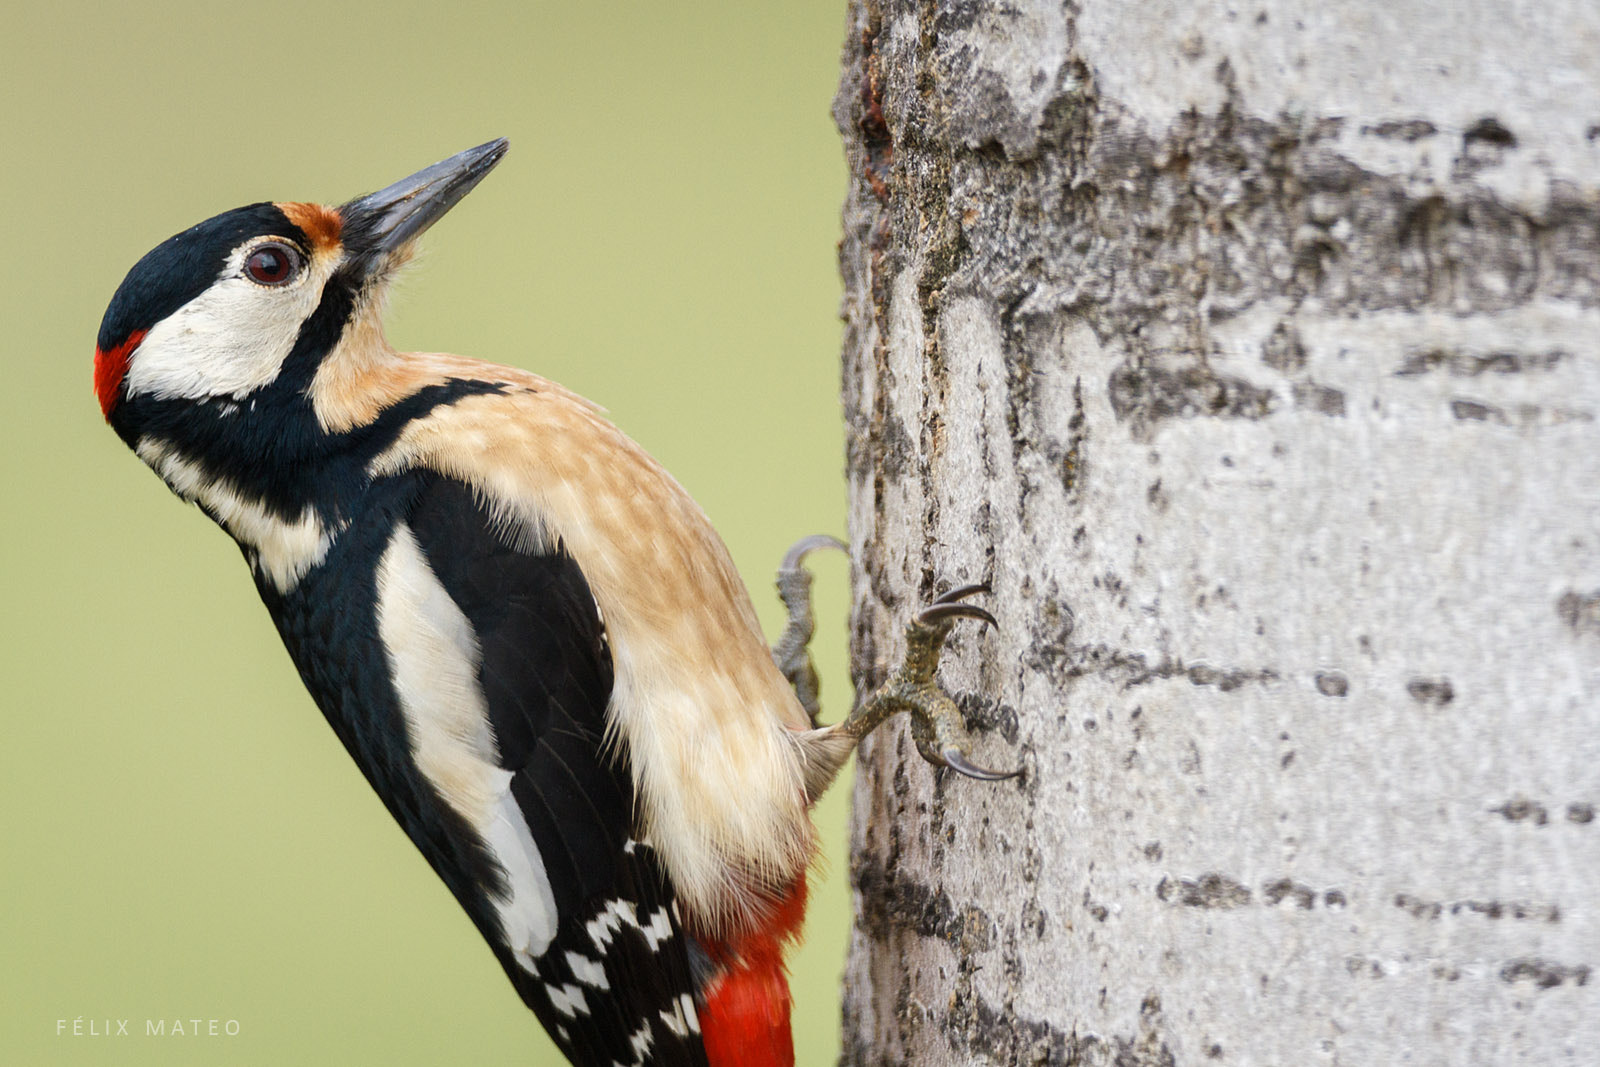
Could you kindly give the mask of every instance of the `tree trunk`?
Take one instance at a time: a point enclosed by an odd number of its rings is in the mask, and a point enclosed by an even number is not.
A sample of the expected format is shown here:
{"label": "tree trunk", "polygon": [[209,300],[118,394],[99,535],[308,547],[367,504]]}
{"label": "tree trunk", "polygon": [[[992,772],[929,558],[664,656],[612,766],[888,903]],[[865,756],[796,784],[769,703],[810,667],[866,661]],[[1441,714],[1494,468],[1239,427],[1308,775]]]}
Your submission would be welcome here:
{"label": "tree trunk", "polygon": [[978,762],[1026,768],[1014,782],[976,783],[924,765],[898,721],[864,744],[855,794],[851,872],[858,911],[846,976],[844,1063],[1316,1064],[1594,1062],[1600,1043],[1600,297],[1600,11],[1592,1],[1259,0],[1192,4],[854,0],[836,115],[853,168],[842,249],[857,686],[875,686],[898,655],[906,617],[948,584],[988,580],[999,632],[960,622],[942,676],[969,716]]}

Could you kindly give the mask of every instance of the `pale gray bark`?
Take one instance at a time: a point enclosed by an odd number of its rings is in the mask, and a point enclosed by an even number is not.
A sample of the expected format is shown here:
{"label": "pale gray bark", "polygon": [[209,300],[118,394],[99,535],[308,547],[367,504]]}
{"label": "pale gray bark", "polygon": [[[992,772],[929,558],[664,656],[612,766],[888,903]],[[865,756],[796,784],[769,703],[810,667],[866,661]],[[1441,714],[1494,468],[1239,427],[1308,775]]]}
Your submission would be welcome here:
{"label": "pale gray bark", "polygon": [[943,676],[970,716],[980,763],[1026,767],[1020,781],[984,785],[930,769],[895,722],[865,744],[856,786],[851,873],[859,912],[846,976],[845,1063],[1468,1064],[1600,1062],[1600,260],[1600,6],[1588,1],[1434,3],[1423,0],[1196,0],[1192,3],[854,0],[836,113],[853,168],[842,249],[857,685],[875,686],[898,653],[903,620],[947,584],[989,580],[1000,633],[960,623]]}

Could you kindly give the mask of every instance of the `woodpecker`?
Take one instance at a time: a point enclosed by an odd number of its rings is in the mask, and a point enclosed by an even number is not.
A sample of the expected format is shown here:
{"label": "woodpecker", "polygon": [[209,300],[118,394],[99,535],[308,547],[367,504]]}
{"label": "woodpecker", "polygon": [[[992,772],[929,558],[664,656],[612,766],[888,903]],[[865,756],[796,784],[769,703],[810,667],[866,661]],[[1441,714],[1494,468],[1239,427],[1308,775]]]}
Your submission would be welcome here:
{"label": "woodpecker", "polygon": [[945,637],[957,618],[994,619],[969,601],[983,586],[955,588],[909,620],[906,659],[884,687],[834,726],[817,726],[805,554],[832,539],[807,538],[785,560],[778,580],[791,620],[775,654],[767,648],[746,589],[706,516],[668,473],[584,399],[536,374],[453,356],[395,352],[380,327],[385,289],[424,231],[475,187],[507,152],[503,138],[471,149],[343,206],[271,201],[227,211],[169,238],[137,262],[112,298],[98,334],[93,384],[106,422],[183,500],[194,503],[238,542],[260,595],[309,693],[378,796],[475,924],[522,998],[573,1064],[792,1065],[784,949],[799,932],[815,840],[808,810],[859,739],[894,712],[909,711],[922,756],[978,778],[1005,777],[970,763],[960,713],[932,676]]}

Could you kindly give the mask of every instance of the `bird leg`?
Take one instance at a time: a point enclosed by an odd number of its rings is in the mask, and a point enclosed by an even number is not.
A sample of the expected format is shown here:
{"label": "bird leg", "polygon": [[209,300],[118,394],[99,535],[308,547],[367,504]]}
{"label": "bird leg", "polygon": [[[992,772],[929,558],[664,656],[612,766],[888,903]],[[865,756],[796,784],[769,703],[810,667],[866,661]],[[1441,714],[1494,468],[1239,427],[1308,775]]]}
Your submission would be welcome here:
{"label": "bird leg", "polygon": [[820,708],[818,676],[808,649],[816,627],[811,602],[812,575],[804,566],[805,556],[822,547],[848,551],[841,541],[829,535],[813,535],[796,542],[786,554],[777,573],[777,586],[780,597],[788,612],[787,626],[770,652],[778,667],[794,689],[799,700],[815,727]]}
{"label": "bird leg", "polygon": [[1020,769],[1006,772],[991,770],[972,763],[967,755],[969,743],[961,711],[935,678],[942,649],[956,619],[971,618],[996,626],[995,618],[983,608],[963,602],[968,597],[989,591],[988,585],[976,584],[954,588],[933,601],[907,623],[905,658],[885,682],[835,728],[856,743],[890,717],[902,711],[910,712],[912,737],[922,758],[937,766],[945,766],[971,778],[992,781],[1010,778],[1021,773]]}
{"label": "bird leg", "polygon": [[996,619],[985,609],[963,601],[990,588],[983,584],[957,587],[938,597],[907,623],[905,657],[883,685],[855,707],[846,719],[830,726],[819,726],[818,678],[807,647],[816,628],[810,599],[812,576],[804,567],[805,556],[820,548],[847,549],[837,538],[817,534],[795,543],[785,556],[777,575],[778,592],[788,611],[788,622],[771,654],[810,718],[814,728],[791,735],[804,762],[806,794],[814,801],[824,791],[860,740],[897,712],[910,712],[912,737],[922,758],[935,765],[948,767],[968,777],[991,781],[1009,779],[1021,771],[998,772],[972,763],[967,754],[970,744],[961,710],[935,679],[945,641],[957,619],[969,618],[996,626]]}

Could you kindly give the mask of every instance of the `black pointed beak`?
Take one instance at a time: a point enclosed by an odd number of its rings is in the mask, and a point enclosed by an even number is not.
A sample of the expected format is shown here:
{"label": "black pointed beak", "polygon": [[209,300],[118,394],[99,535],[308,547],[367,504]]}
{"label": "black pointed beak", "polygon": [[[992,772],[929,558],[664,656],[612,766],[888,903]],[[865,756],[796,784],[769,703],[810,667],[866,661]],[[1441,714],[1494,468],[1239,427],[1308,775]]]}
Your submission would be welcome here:
{"label": "black pointed beak", "polygon": [[343,238],[346,249],[375,263],[403,249],[469,193],[502,159],[509,147],[507,139],[499,138],[441,161],[383,189],[347,203],[338,209],[343,221]]}

